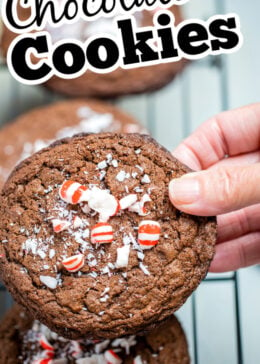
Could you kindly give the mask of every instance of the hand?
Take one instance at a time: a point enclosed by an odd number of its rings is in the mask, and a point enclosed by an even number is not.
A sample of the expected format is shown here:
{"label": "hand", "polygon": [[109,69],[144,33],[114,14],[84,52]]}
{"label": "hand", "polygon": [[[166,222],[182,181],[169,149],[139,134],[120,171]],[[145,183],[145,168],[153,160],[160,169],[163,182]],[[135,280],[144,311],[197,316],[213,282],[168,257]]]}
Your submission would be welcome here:
{"label": "hand", "polygon": [[260,263],[260,103],[235,110],[225,112],[204,123],[173,152],[174,156],[188,166],[198,172],[188,174],[172,181],[169,186],[170,199],[175,206],[186,213],[205,216],[218,215],[218,237],[215,256],[210,268],[211,272],[222,272],[229,271],[255,264]]}

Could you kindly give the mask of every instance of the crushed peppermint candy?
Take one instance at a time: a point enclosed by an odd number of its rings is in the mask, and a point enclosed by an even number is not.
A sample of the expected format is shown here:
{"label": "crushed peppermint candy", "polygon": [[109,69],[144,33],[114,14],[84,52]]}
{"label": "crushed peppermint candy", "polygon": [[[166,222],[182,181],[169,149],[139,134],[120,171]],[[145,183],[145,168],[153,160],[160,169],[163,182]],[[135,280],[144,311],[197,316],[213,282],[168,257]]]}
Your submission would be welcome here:
{"label": "crushed peppermint candy", "polygon": [[91,189],[89,198],[88,205],[91,209],[99,213],[99,220],[103,222],[107,222],[110,217],[115,215],[118,212],[119,206],[118,200],[111,194],[107,191],[101,189],[97,187],[93,187],[95,188]]}
{"label": "crushed peppermint candy", "polygon": [[56,289],[58,284],[58,282],[56,278],[49,276],[43,276],[41,274],[39,278],[42,283],[46,286],[51,289]]}
{"label": "crushed peppermint candy", "polygon": [[161,230],[160,225],[158,222],[150,220],[144,220],[140,222],[138,229],[138,244],[139,242],[141,248],[144,249],[150,249],[156,245],[158,244]]}
{"label": "crushed peppermint candy", "polygon": [[120,209],[126,209],[128,208],[135,203],[136,203],[137,199],[137,195],[135,194],[130,194],[120,199],[119,202]]}
{"label": "crushed peppermint candy", "polygon": [[141,180],[142,183],[146,183],[147,184],[151,182],[150,177],[146,174],[145,173]]}
{"label": "crushed peppermint candy", "polygon": [[98,169],[103,169],[107,168],[108,165],[106,161],[104,160],[100,162],[99,161],[98,166],[97,164]]}
{"label": "crushed peppermint candy", "polygon": [[118,161],[114,159],[111,161],[111,165],[115,168],[119,167],[118,166]]}
{"label": "crushed peppermint candy", "polygon": [[117,174],[116,179],[120,182],[122,182],[126,179],[130,178],[130,173],[125,172],[125,171],[122,170]]}
{"label": "crushed peppermint candy", "polygon": [[72,273],[77,272],[84,266],[85,260],[84,255],[82,254],[78,254],[65,259],[65,260],[62,261],[62,263],[66,270]]}
{"label": "crushed peppermint candy", "polygon": [[149,214],[146,209],[145,207],[145,203],[150,202],[151,200],[150,196],[148,194],[144,194],[141,198],[140,201],[138,201],[129,207],[129,211],[138,213],[141,216],[145,216]]}
{"label": "crushed peppermint candy", "polygon": [[117,248],[117,254],[116,265],[115,263],[116,268],[123,268],[128,266],[129,257],[130,251],[130,245],[124,245],[123,247]]}
{"label": "crushed peppermint candy", "polygon": [[54,232],[57,233],[61,232],[68,229],[70,227],[70,223],[68,221],[64,220],[57,219],[53,219],[52,222]]}
{"label": "crushed peppermint candy", "polygon": [[140,261],[139,266],[144,273],[146,275],[150,275],[150,273],[146,266],[142,263]]}
{"label": "crushed peppermint candy", "polygon": [[142,360],[140,355],[139,355],[135,357],[133,363],[134,364],[144,364],[144,362]]}

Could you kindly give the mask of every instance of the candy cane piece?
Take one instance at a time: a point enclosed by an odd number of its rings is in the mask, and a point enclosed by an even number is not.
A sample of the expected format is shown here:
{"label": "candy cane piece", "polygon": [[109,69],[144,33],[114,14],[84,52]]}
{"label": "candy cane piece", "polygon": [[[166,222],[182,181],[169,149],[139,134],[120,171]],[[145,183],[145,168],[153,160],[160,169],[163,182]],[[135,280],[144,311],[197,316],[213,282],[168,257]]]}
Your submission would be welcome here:
{"label": "candy cane piece", "polygon": [[135,194],[130,194],[120,199],[119,204],[121,210],[126,209],[128,208],[135,203],[136,203],[137,199],[137,195]]}
{"label": "candy cane piece", "polygon": [[77,204],[84,201],[88,201],[88,194],[86,194],[86,191],[89,191],[87,187],[80,184],[80,183],[69,180],[63,182],[59,190],[59,195],[61,199],[70,204]]}
{"label": "candy cane piece", "polygon": [[112,350],[107,350],[106,352],[105,350],[104,356],[106,360],[106,363],[109,364],[121,364],[122,362],[121,358]]}
{"label": "candy cane piece", "polygon": [[46,350],[44,352],[43,350],[43,354],[42,352],[44,358],[54,358],[55,355],[54,351]]}
{"label": "candy cane piece", "polygon": [[98,223],[91,229],[91,242],[94,244],[98,243],[100,244],[107,243],[111,243],[113,240],[113,230],[112,226],[108,223],[102,222]]}
{"label": "candy cane piece", "polygon": [[45,336],[45,335],[42,334],[39,341],[41,346],[42,346],[42,348],[48,351],[54,351],[54,347],[50,344]]}
{"label": "candy cane piece", "polygon": [[82,350],[80,344],[76,341],[71,341],[71,344],[72,346],[70,350],[71,352],[71,356],[74,358],[79,358],[82,352]]}
{"label": "candy cane piece", "polygon": [[99,218],[101,222],[107,222],[110,217],[116,215],[119,210],[119,203],[117,199],[107,191],[96,187],[90,191],[90,198],[89,196],[88,206],[95,211],[99,213]]}
{"label": "candy cane piece", "polygon": [[150,220],[144,220],[139,224],[138,231],[138,241],[142,249],[150,249],[156,245],[157,245],[160,235],[160,225],[158,222]]}
{"label": "candy cane piece", "polygon": [[53,219],[52,222],[54,232],[58,233],[62,231],[67,230],[69,228],[70,224],[68,221],[64,220],[57,219]]}
{"label": "candy cane piece", "polygon": [[147,211],[144,205],[145,205],[146,202],[150,202],[151,200],[150,196],[148,194],[144,194],[141,198],[141,199],[142,200],[138,201],[129,207],[129,211],[138,213],[140,217],[141,216],[145,216],[148,215]]}
{"label": "candy cane piece", "polygon": [[70,272],[76,272],[80,270],[84,265],[85,260],[83,254],[79,254],[72,256],[62,261],[63,266]]}

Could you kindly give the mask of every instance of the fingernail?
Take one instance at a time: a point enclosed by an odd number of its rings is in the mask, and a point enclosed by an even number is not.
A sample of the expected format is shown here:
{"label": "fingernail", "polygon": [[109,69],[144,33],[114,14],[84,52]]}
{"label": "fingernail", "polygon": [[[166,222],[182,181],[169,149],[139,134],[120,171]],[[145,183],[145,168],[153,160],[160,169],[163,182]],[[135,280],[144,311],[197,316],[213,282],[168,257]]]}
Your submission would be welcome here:
{"label": "fingernail", "polygon": [[181,205],[186,204],[191,204],[197,201],[199,197],[200,193],[200,185],[198,179],[193,177],[190,175],[186,175],[182,177],[177,179],[173,179],[170,183],[169,185],[169,189],[171,197],[175,204]]}

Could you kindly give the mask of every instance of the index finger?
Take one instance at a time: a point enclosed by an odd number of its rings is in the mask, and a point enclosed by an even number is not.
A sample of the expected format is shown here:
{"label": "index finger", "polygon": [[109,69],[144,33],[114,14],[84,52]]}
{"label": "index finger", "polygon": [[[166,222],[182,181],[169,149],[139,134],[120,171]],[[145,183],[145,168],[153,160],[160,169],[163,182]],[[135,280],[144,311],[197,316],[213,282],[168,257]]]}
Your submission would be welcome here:
{"label": "index finger", "polygon": [[194,170],[206,169],[228,156],[235,156],[259,150],[260,144],[260,103],[258,103],[230,111],[224,112],[203,123],[195,132],[181,143],[173,152],[174,156]]}

